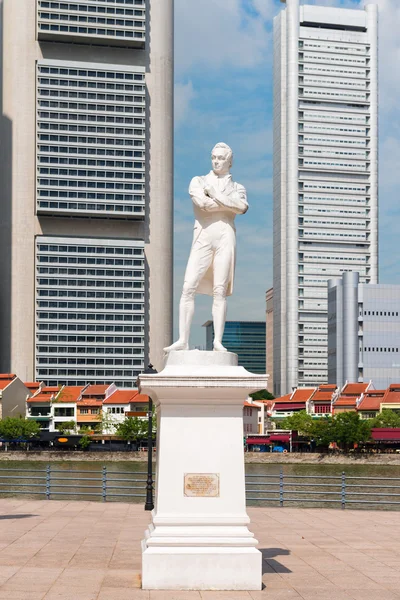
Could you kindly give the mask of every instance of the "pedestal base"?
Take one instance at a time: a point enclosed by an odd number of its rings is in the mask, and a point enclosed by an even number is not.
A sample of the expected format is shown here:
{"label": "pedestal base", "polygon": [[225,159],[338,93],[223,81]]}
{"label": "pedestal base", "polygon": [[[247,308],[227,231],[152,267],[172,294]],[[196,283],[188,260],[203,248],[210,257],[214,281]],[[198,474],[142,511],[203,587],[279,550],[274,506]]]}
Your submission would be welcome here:
{"label": "pedestal base", "polygon": [[260,552],[254,548],[214,547],[206,547],[196,548],[190,547],[172,548],[168,547],[148,548],[144,539],[142,545],[142,589],[177,590],[261,590],[262,557]]}
{"label": "pedestal base", "polygon": [[174,590],[260,590],[262,585],[262,555],[256,548],[257,541],[247,527],[250,521],[246,513],[243,436],[243,403],[249,393],[267,387],[267,376],[251,374],[237,364],[237,355],[226,352],[170,352],[164,372],[154,375],[140,376],[141,391],[151,396],[157,407],[158,422],[156,500],[151,523],[142,544],[142,588],[147,589]]}

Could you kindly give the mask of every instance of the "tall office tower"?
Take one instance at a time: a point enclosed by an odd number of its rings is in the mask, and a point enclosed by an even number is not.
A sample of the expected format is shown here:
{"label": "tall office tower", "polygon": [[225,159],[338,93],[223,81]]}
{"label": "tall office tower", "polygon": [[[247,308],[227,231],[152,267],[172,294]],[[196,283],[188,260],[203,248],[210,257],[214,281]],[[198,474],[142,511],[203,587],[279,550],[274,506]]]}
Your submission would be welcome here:
{"label": "tall office tower", "polygon": [[295,386],[310,387],[327,382],[327,280],[347,270],[358,270],[362,283],[376,283],[378,279],[378,126],[377,103],[378,94],[377,9],[376,5],[367,5],[364,10],[356,10],[300,5],[298,0],[286,0],[286,8],[276,17],[274,25],[274,347],[274,395],[288,394]]}
{"label": "tall office tower", "polygon": [[4,0],[0,3],[2,44],[1,73],[2,97],[0,175],[1,179],[0,272],[0,371],[17,372],[21,378],[43,380],[52,385],[114,382],[121,387],[133,387],[137,376],[149,360],[160,367],[163,347],[171,341],[172,281],[173,0],[82,0],[78,1]]}

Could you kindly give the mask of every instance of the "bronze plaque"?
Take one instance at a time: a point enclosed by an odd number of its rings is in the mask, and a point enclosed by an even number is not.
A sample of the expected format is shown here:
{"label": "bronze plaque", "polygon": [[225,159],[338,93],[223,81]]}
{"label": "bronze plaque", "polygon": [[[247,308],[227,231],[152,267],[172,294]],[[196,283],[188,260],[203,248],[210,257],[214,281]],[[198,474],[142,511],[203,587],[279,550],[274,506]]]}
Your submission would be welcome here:
{"label": "bronze plaque", "polygon": [[186,473],[184,476],[184,496],[189,497],[219,497],[220,494],[219,489],[219,474],[213,473]]}

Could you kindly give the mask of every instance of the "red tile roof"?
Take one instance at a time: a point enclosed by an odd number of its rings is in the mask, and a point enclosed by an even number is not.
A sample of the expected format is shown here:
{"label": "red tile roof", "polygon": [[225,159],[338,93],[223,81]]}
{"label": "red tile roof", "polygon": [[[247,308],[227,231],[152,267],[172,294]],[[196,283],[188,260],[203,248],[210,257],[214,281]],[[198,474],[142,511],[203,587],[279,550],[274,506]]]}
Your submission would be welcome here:
{"label": "red tile roof", "polygon": [[104,396],[105,396],[107,390],[110,386],[112,384],[107,384],[101,385],[91,384],[86,388],[82,394],[83,397]]}
{"label": "red tile roof", "polygon": [[246,401],[244,403],[244,407],[249,407],[253,408],[258,409],[259,407],[253,404]]}
{"label": "red tile roof", "polygon": [[358,411],[379,411],[382,400],[382,396],[373,396],[365,395],[365,396],[361,401],[357,408]]}
{"label": "red tile roof", "polygon": [[138,393],[133,400],[133,403],[146,403],[146,405],[149,401],[149,396],[142,394],[140,394]]}
{"label": "red tile roof", "polygon": [[104,404],[130,404],[131,401],[136,401],[136,398],[139,394],[138,390],[128,389],[118,389],[110,396],[105,400],[104,399]]}
{"label": "red tile roof", "polygon": [[296,403],[301,402],[309,400],[315,391],[315,388],[297,388],[291,398],[291,401]]}
{"label": "red tile roof", "polygon": [[384,396],[382,400],[382,403],[400,403],[400,384],[391,384],[386,391]]}
{"label": "red tile roof", "polygon": [[370,383],[348,383],[344,388],[341,393],[341,396],[345,395],[347,396],[351,396],[360,395],[364,392],[365,392],[369,384]]}
{"label": "red tile roof", "polygon": [[34,402],[43,403],[51,403],[52,398],[52,394],[44,394],[40,393],[28,398],[27,397],[27,402],[30,403]]}
{"label": "red tile roof", "polygon": [[333,393],[336,391],[336,384],[323,384],[318,387],[311,399],[312,401],[317,402],[321,401],[323,402],[327,402],[331,401]]}
{"label": "red tile roof", "polygon": [[341,396],[334,402],[333,407],[341,406],[356,407],[356,403],[359,396]]}
{"label": "red tile roof", "polygon": [[64,402],[69,403],[77,402],[81,395],[83,388],[82,386],[65,386],[62,390],[56,401],[61,403]]}
{"label": "red tile roof", "polygon": [[102,406],[103,402],[103,400],[99,398],[83,398],[77,402],[77,406],[79,407],[92,406],[98,407]]}
{"label": "red tile roof", "polygon": [[279,398],[277,398],[273,401],[276,402],[282,403],[286,402],[290,402],[290,401],[292,394],[290,393],[291,394],[287,394]]}
{"label": "red tile roof", "polygon": [[14,374],[0,374],[0,388],[1,390],[6,388],[16,377],[16,375]]}

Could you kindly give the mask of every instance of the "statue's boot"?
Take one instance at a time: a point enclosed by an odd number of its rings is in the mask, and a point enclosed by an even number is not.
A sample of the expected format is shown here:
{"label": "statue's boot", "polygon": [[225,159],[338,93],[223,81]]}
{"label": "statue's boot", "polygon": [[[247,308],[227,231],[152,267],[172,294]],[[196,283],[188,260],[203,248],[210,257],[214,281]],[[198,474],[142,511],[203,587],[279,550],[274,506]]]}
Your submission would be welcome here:
{"label": "statue's boot", "polygon": [[178,339],[176,342],[169,346],[164,348],[164,353],[168,353],[172,351],[182,351],[190,349],[188,343],[183,340]]}
{"label": "statue's boot", "polygon": [[223,352],[227,352],[227,350],[222,344],[222,343],[216,340],[214,340],[213,347],[214,351]]}
{"label": "statue's boot", "polygon": [[226,298],[224,294],[214,292],[214,299],[212,311],[214,328],[214,338],[213,347],[214,351],[222,352],[226,352],[227,350],[222,344],[222,339],[225,326],[227,307]]}
{"label": "statue's boot", "polygon": [[169,346],[164,348],[164,353],[167,354],[172,351],[182,351],[189,350],[189,334],[194,312],[194,296],[195,292],[191,290],[186,292],[185,286],[180,300],[179,319],[179,332],[180,336],[178,341]]}

